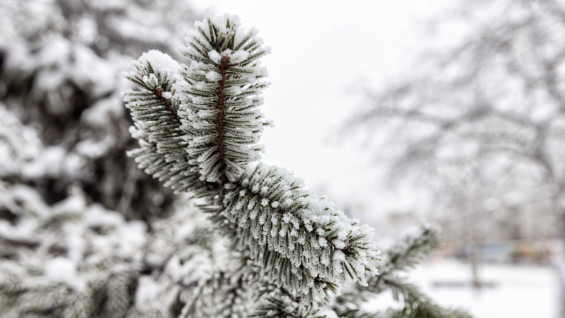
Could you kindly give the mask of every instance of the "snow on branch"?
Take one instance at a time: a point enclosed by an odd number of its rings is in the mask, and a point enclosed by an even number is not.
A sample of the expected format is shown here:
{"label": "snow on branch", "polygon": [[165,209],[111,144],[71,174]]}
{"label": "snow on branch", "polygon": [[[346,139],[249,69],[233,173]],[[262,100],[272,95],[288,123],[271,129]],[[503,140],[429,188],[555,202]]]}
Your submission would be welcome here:
{"label": "snow on branch", "polygon": [[255,34],[256,32],[243,29],[235,17],[223,16],[215,19],[207,19],[194,25],[196,29],[191,33],[183,53],[192,60],[188,66],[183,67],[182,75],[184,80],[178,82],[179,99],[181,104],[180,114],[183,124],[182,129],[186,133],[194,163],[198,164],[202,179],[211,182],[236,180],[243,172],[248,163],[258,160],[262,149],[257,143],[261,135],[263,127],[267,123],[258,107],[263,103],[260,93],[267,85],[264,79],[266,72],[257,59],[269,51],[263,47],[262,42]]}
{"label": "snow on branch", "polygon": [[[383,317],[398,318],[402,317],[467,318],[471,317],[465,312],[454,309],[444,308],[438,305],[415,285],[406,281],[399,273],[410,269],[427,256],[439,246],[439,233],[434,229],[426,226],[421,228],[418,233],[407,236],[387,250],[379,267],[379,275],[370,278],[366,287],[353,286],[338,297],[333,305],[334,311],[341,317],[355,318],[370,317]],[[361,304],[386,291],[390,291],[395,300],[403,302],[402,309],[398,310],[390,309],[384,312],[368,313]]]}
{"label": "snow on branch", "polygon": [[140,168],[177,192],[185,191],[190,192],[203,187],[196,173],[197,167],[190,162],[188,155],[184,150],[187,144],[184,138],[184,134],[180,127],[181,122],[178,113],[178,107],[173,97],[173,85],[178,79],[179,64],[166,54],[153,50],[143,54],[134,64],[134,70],[126,74],[127,78],[141,89],[129,91],[124,94],[127,108],[131,111],[134,126],[130,127],[130,132],[133,137],[138,140],[140,148],[131,151],[127,154],[134,158]]}
{"label": "snow on branch", "polygon": [[[138,85],[142,91],[127,92],[126,101],[135,124],[131,134],[140,142],[140,148],[131,152],[141,168],[178,192],[191,192],[199,201],[200,207],[231,241],[235,250],[251,260],[251,264],[260,274],[260,281],[273,284],[285,290],[303,305],[315,307],[322,304],[346,282],[356,282],[365,286],[368,279],[376,274],[377,252],[372,242],[371,229],[348,217],[334,207],[333,203],[306,190],[298,180],[283,169],[255,163],[259,158],[261,148],[258,143],[263,127],[268,124],[258,107],[262,104],[261,91],[267,84],[265,80],[266,72],[257,59],[267,53],[255,31],[248,31],[240,27],[238,19],[229,15],[197,22],[182,53],[190,59],[189,65],[179,64],[166,55],[155,51],[146,52],[136,63],[128,78]],[[228,280],[216,280],[215,285]],[[269,306],[280,304],[271,302]]]}
{"label": "snow on branch", "polygon": [[349,219],[342,211],[336,210],[333,203],[304,189],[300,181],[283,169],[260,164],[246,173],[237,181],[226,185],[226,192],[220,205],[212,197],[202,209],[213,214],[212,219],[219,224],[230,224],[225,228],[239,250],[248,250],[251,256],[262,269],[263,274],[268,280],[299,294],[304,298],[324,298],[328,292],[335,292],[344,281],[354,281],[366,286],[366,279],[376,274],[377,254],[372,242],[372,229],[367,226],[360,225],[358,220]]}

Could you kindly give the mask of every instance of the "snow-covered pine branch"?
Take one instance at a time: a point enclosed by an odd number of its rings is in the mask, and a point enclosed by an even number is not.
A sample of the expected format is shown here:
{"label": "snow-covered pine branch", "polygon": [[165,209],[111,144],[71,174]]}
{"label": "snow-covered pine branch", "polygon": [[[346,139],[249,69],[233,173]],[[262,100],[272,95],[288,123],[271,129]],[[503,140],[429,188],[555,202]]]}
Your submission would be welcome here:
{"label": "snow-covered pine branch", "polygon": [[427,226],[423,226],[419,232],[413,235],[408,235],[388,249],[385,254],[385,260],[379,268],[380,270],[381,276],[400,271],[406,271],[417,264],[428,256],[432,252],[440,246],[440,239],[437,230]]}
{"label": "snow-covered pine branch", "polygon": [[178,114],[178,105],[173,96],[174,83],[178,80],[180,65],[168,55],[155,50],[151,50],[143,54],[135,63],[134,70],[126,74],[127,78],[138,86],[139,90],[125,92],[126,107],[130,110],[134,125],[130,129],[131,136],[138,140],[140,148],[128,152],[129,156],[134,157],[140,168],[177,192],[193,192],[204,186],[199,179],[197,166],[192,163],[187,152],[183,151],[187,145],[185,134],[181,129],[181,121]]}
{"label": "snow-covered pine branch", "polygon": [[359,224],[358,220],[351,220],[340,211],[336,210],[333,203],[306,190],[300,181],[283,169],[260,164],[244,174],[234,183],[226,184],[226,191],[221,202],[210,198],[207,205],[200,206],[204,211],[212,213],[212,218],[216,223],[228,225],[224,228],[239,250],[248,250],[251,256],[261,268],[261,272],[272,282],[299,293],[301,297],[324,296],[329,291],[335,291],[345,281],[354,281],[366,286],[366,278],[375,274],[377,261],[376,254],[371,238],[371,228]]}
{"label": "snow-covered pine branch", "polygon": [[314,304],[325,299],[345,282],[351,281],[365,285],[368,278],[376,274],[377,252],[373,244],[370,229],[349,218],[335,208],[333,203],[306,190],[298,180],[283,169],[256,163],[261,149],[257,144],[264,126],[268,124],[258,108],[262,103],[260,92],[265,86],[265,70],[259,66],[258,58],[267,52],[255,31],[247,31],[240,27],[238,18],[224,16],[197,23],[183,52],[190,60],[188,66],[176,62],[166,55],[153,51],[145,54],[136,62],[134,71],[127,76],[142,89],[126,93],[127,107],[131,110],[135,125],[131,135],[140,141],[140,148],[131,152],[141,168],[178,192],[191,192],[201,202],[200,207],[231,240],[238,251],[248,255],[261,274],[261,280],[280,286],[302,301]]}
{"label": "snow-covered pine branch", "polygon": [[273,318],[285,318],[289,317],[296,318],[328,318],[328,313],[314,306],[301,304],[297,299],[283,293],[274,293],[273,295],[269,295],[264,299],[261,302],[248,318],[262,318],[266,317]]}
{"label": "snow-covered pine branch", "polygon": [[178,318],[201,317],[246,317],[253,308],[261,287],[260,282],[255,271],[246,268],[246,261],[243,257],[240,267],[227,271],[218,271],[205,280],[200,281],[197,291],[194,296],[189,299]]}
{"label": "snow-covered pine branch", "polygon": [[[425,226],[416,234],[408,235],[385,251],[382,263],[379,267],[379,275],[369,279],[367,287],[354,286],[342,293],[335,301],[332,307],[339,317],[356,318],[378,317],[387,318],[416,318],[420,317],[441,318],[471,318],[466,312],[453,309],[447,309],[438,305],[415,285],[406,281],[404,277],[399,276],[399,272],[405,271],[414,266],[438,247],[440,242],[437,230]],[[360,305],[386,291],[390,291],[395,299],[402,302],[403,306],[398,310],[390,309],[384,312],[368,312]]]}
{"label": "snow-covered pine branch", "polygon": [[187,41],[188,42],[182,53],[190,59],[190,65],[183,67],[182,76],[184,80],[177,82],[181,106],[179,112],[183,123],[182,128],[187,136],[191,153],[199,167],[201,179],[211,182],[236,180],[245,170],[248,164],[259,159],[262,148],[257,144],[263,128],[267,123],[258,107],[262,104],[261,90],[268,85],[265,81],[266,71],[260,64],[258,59],[267,53],[268,49],[263,47],[261,39],[256,36],[256,31],[242,29],[236,17],[222,16],[213,19],[207,19],[202,22],[197,22]]}

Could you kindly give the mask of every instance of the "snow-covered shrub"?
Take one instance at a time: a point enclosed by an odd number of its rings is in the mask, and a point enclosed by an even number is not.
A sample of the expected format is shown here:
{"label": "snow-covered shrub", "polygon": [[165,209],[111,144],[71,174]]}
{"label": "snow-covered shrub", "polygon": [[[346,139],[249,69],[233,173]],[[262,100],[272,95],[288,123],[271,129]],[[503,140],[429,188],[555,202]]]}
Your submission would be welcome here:
{"label": "snow-covered shrub", "polygon": [[[170,211],[167,207],[174,202],[170,191],[163,191],[155,181],[138,171],[132,161],[124,153],[133,144],[126,129],[129,123],[120,92],[131,85],[120,75],[129,65],[130,61],[148,48],[158,48],[164,52],[175,53],[172,49],[181,43],[185,28],[195,15],[188,2],[173,0],[151,1],[125,0],[27,0],[23,1],[1,1],[0,10],[0,101],[27,125],[37,129],[39,138],[47,148],[46,156],[52,161],[51,172],[64,169],[66,173],[39,175],[40,167],[28,174],[19,176],[20,181],[36,187],[50,204],[65,198],[69,185],[79,185],[89,200],[100,203],[110,209],[119,211],[129,218],[148,219]],[[168,9],[174,4],[174,12]]]}
{"label": "snow-covered shrub", "polygon": [[206,219],[194,213],[194,207],[176,205],[171,217],[154,221],[150,230],[142,221],[126,221],[122,215],[114,211],[110,211],[98,204],[86,204],[84,194],[76,187],[68,198],[52,206],[45,203],[35,190],[24,185],[4,187],[0,193],[0,209],[12,212],[12,222],[4,217],[0,222],[0,312],[2,317],[132,317],[178,316],[182,308],[174,309],[182,294],[189,293],[203,280],[208,279],[211,271],[221,271],[219,264],[230,265],[222,239],[209,230],[211,226]]}

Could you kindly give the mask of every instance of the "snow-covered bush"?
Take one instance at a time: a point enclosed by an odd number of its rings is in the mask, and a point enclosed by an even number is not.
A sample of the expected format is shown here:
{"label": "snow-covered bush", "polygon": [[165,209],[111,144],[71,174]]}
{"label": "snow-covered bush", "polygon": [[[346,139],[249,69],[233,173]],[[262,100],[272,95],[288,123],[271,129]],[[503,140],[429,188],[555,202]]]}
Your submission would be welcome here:
{"label": "snow-covered bush", "polygon": [[[120,75],[128,66],[131,60],[150,48],[158,48],[164,52],[175,53],[171,48],[180,44],[185,32],[181,29],[193,21],[194,14],[188,2],[175,0],[153,1],[125,0],[27,0],[23,1],[1,1],[0,11],[0,101],[27,125],[35,128],[47,151],[46,156],[51,159],[50,172],[66,170],[61,173],[38,174],[39,170],[35,169],[33,174],[19,175],[20,181],[36,188],[50,204],[66,197],[69,185],[80,185],[89,201],[99,202],[110,209],[119,211],[129,218],[148,219],[169,211],[167,207],[173,203],[172,193],[159,188],[159,184],[138,171],[132,161],[126,157],[125,151],[133,145],[126,128],[129,124],[120,92],[131,85]],[[174,4],[174,12],[168,9]]]}

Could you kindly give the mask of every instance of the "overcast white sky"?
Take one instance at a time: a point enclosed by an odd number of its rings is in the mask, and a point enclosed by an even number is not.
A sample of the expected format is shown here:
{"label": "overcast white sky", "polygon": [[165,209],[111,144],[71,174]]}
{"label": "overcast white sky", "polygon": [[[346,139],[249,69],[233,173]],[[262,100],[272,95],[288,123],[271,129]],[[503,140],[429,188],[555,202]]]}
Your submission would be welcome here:
{"label": "overcast white sky", "polygon": [[293,171],[304,180],[308,186],[331,197],[339,203],[350,203],[371,206],[371,212],[377,214],[389,209],[397,209],[414,204],[414,199],[410,194],[398,195],[383,192],[379,187],[376,166],[368,164],[369,152],[345,138],[339,143],[329,140],[339,135],[338,129],[345,119],[361,106],[357,89],[368,84],[376,85],[406,70],[418,49],[425,43],[422,30],[422,19],[444,7],[442,0],[426,1],[405,0],[385,1],[352,0],[346,1],[270,1],[192,0],[198,11],[210,10],[215,14],[229,13],[238,15],[245,26],[257,28],[266,45],[271,46],[272,54],[264,59],[263,64],[268,68],[271,85],[265,92],[264,112],[277,125],[264,133],[263,143],[267,149],[263,159],[268,163],[283,166]]}

